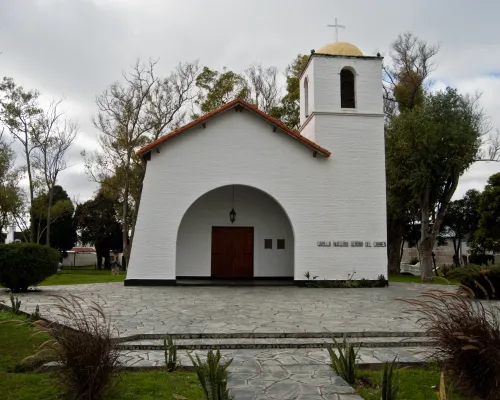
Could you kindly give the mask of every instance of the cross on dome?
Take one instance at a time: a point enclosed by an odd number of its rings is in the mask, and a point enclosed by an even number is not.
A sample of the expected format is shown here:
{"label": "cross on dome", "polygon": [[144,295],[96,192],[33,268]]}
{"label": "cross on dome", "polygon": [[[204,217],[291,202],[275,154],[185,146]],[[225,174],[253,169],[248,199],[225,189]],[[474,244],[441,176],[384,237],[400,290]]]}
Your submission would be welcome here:
{"label": "cross on dome", "polygon": [[335,24],[328,24],[327,27],[335,28],[336,40],[337,43],[339,41],[338,32],[338,28],[345,29],[346,27],[346,26],[338,24],[338,21],[336,17],[335,20]]}

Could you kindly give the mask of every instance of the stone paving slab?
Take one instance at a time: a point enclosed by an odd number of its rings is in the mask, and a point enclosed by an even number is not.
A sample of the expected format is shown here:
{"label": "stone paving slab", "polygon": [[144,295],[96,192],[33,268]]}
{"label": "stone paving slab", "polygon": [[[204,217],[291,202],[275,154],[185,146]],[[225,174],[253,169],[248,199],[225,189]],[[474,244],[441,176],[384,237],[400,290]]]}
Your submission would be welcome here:
{"label": "stone paving slab", "polygon": [[[329,368],[329,356],[327,351],[323,349],[296,349],[292,350],[243,350],[221,351],[224,360],[233,359],[230,369],[228,385],[232,393],[237,400],[279,399],[294,399],[323,400],[327,399],[344,400],[357,400],[362,399],[355,392],[353,388]],[[358,355],[358,364],[377,364],[392,361],[397,354],[400,363],[412,363],[423,362],[429,354],[429,348],[381,348],[376,350],[366,349],[361,349]],[[164,365],[164,355],[162,351],[131,352],[123,353],[121,360],[124,364],[137,368],[154,367],[160,367]],[[180,364],[184,366],[192,365],[185,351],[180,351],[178,355]],[[192,356],[198,355],[202,360],[207,355],[205,351],[192,351]]]}
{"label": "stone paving slab", "polygon": [[[189,333],[292,333],[323,332],[330,333],[379,331],[388,332],[407,332],[420,331],[421,327],[416,323],[418,316],[408,312],[409,305],[396,300],[402,298],[414,298],[427,289],[437,287],[432,285],[393,283],[387,288],[343,289],[285,287],[126,287],[121,283],[41,287],[38,291],[19,295],[22,311],[33,312],[38,303],[42,316],[54,318],[56,300],[51,295],[65,295],[69,293],[82,297],[89,301],[99,301],[112,320],[121,336],[144,334]],[[0,290],[0,299],[9,304],[8,293]],[[439,289],[456,290],[457,286],[440,286]]]}

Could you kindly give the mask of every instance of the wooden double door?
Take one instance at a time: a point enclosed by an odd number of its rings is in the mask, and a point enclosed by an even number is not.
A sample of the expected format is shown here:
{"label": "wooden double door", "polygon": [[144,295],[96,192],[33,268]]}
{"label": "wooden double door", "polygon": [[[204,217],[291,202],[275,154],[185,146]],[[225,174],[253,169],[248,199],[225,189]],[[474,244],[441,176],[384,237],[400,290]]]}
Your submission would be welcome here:
{"label": "wooden double door", "polygon": [[211,269],[211,276],[215,278],[253,278],[254,238],[254,227],[212,227],[212,246]]}

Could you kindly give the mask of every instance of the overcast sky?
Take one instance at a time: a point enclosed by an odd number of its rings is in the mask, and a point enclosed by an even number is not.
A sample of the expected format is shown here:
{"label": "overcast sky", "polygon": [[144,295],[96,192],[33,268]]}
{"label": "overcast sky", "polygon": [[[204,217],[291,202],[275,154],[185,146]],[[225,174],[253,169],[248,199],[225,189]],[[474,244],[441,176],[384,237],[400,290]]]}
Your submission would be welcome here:
{"label": "overcast sky", "polygon": [[[46,99],[66,97],[66,109],[83,130],[71,152],[73,166],[61,175],[60,183],[71,196],[83,201],[91,197],[96,188],[84,173],[80,150],[94,150],[97,133],[90,120],[96,111],[95,96],[99,94],[138,58],[159,58],[158,75],[167,75],[179,61],[200,60],[200,64],[219,69],[225,66],[239,73],[254,62],[276,66],[282,71],[298,53],[304,54],[334,40],[334,30],[325,26],[337,19],[348,28],[340,32],[340,40],[354,43],[366,54],[387,54],[390,43],[402,32],[409,31],[424,39],[441,47],[437,58],[438,68],[433,76],[439,88],[449,84],[463,92],[482,92],[481,101],[495,128],[500,128],[500,27],[498,23],[500,4],[499,0],[421,0],[417,2],[402,2],[398,0],[255,0],[249,1],[208,0],[0,0],[0,76],[10,76],[26,88],[38,89]],[[482,189],[491,173],[500,172],[500,163],[478,163],[465,173],[460,182],[456,197],[460,197],[469,188]]]}

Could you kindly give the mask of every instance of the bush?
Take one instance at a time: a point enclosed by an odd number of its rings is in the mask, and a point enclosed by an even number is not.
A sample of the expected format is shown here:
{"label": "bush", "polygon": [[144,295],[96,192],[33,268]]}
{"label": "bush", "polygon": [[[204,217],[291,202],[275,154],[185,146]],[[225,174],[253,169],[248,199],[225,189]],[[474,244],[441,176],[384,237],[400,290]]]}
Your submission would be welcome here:
{"label": "bush", "polygon": [[479,299],[487,299],[496,300],[500,299],[500,266],[490,266],[468,265],[468,266],[456,268],[448,273],[448,278],[459,279],[463,285],[470,289],[474,294],[475,297]]}
{"label": "bush", "polygon": [[14,243],[10,244],[0,244],[0,285],[4,286],[14,291],[26,291],[30,286],[38,284],[50,276],[57,272],[59,258],[60,256],[58,251],[46,246],[32,243]]}
{"label": "bush", "polygon": [[35,327],[40,331],[47,333],[52,339],[43,344],[38,351],[32,358],[43,358],[48,357],[57,362],[61,367],[54,372],[56,378],[65,390],[68,399],[77,400],[101,400],[109,387],[112,379],[119,373],[119,352],[116,339],[112,335],[113,329],[102,309],[99,305],[93,302],[89,304],[79,297],[70,295],[68,298],[54,296],[59,303],[56,307],[60,314],[56,316],[61,321],[48,323],[42,320],[35,322]]}
{"label": "bush", "polygon": [[472,292],[463,291],[456,293],[440,290],[434,290],[424,293],[420,298],[401,300],[414,306],[413,310],[421,316],[420,320],[426,333],[435,340],[432,356],[442,360],[445,370],[452,372],[454,377],[458,377],[460,385],[468,388],[472,394],[486,400],[500,400],[500,331],[499,310],[489,303],[487,309],[483,303],[472,298]]}

